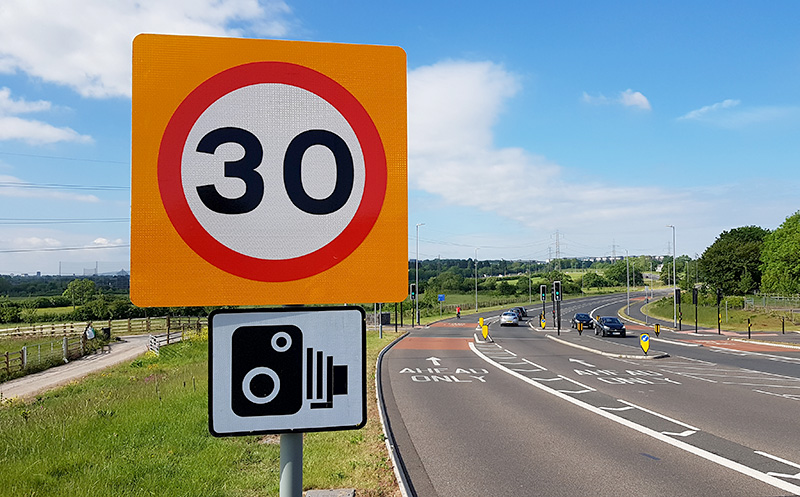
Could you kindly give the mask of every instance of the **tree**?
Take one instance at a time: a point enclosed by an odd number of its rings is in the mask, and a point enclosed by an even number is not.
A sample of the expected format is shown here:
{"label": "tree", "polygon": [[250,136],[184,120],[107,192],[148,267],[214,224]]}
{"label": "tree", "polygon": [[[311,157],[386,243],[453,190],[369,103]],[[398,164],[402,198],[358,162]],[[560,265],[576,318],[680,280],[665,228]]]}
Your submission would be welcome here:
{"label": "tree", "polygon": [[69,298],[73,305],[73,309],[78,305],[82,305],[86,303],[91,296],[95,293],[96,287],[95,282],[87,279],[75,279],[69,283],[66,290],[64,291],[63,296]]}
{"label": "tree", "polygon": [[726,295],[742,294],[751,292],[758,289],[761,284],[761,251],[769,231],[756,226],[746,226],[722,232],[713,244],[706,249],[700,259],[701,269],[707,284],[713,288],[721,288]]}
{"label": "tree", "polygon": [[784,293],[800,293],[800,210],[787,218],[781,226],[765,237],[761,254],[761,264],[758,268],[763,272],[762,279],[762,289],[767,292]]}
{"label": "tree", "polygon": [[630,283],[632,286],[635,280],[642,281],[641,271],[636,269],[635,265],[631,264],[630,268],[624,259],[616,262],[605,270],[604,276],[608,283],[613,286],[626,286],[630,277]]}
{"label": "tree", "polygon": [[583,286],[587,288],[598,288],[610,286],[603,276],[593,272],[583,274]]}

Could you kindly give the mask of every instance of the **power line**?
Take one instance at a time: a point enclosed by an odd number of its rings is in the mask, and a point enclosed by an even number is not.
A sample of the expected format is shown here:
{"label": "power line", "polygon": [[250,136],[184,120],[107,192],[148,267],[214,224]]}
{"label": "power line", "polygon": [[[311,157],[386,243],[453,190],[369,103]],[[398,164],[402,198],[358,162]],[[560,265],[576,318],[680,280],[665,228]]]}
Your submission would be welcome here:
{"label": "power line", "polygon": [[0,225],[33,225],[56,224],[78,224],[101,223],[125,223],[130,222],[130,218],[51,218],[28,219],[24,218],[0,218]]}
{"label": "power line", "polygon": [[0,182],[0,187],[36,189],[51,189],[84,190],[114,190],[116,191],[129,190],[130,186],[98,185],[73,185],[67,184],[45,183],[39,184],[23,182]]}
{"label": "power line", "polygon": [[95,159],[87,159],[70,157],[56,156],[52,156],[32,154],[5,152],[0,152],[0,155],[26,157],[46,159],[61,160],[96,163],[104,163],[125,165],[129,165],[130,163],[126,161],[99,160]]}
{"label": "power line", "polygon": [[97,246],[71,247],[51,247],[41,248],[19,249],[0,249],[0,253],[19,253],[42,252],[58,252],[67,251],[90,250],[112,249],[121,248],[126,248],[130,247],[130,244],[121,244],[117,245]]}

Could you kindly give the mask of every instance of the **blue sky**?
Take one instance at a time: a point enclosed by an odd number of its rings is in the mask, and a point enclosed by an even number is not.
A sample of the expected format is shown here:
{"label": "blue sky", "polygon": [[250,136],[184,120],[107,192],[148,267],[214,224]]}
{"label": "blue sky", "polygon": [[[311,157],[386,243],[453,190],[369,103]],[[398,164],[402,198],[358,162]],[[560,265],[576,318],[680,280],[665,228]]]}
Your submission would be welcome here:
{"label": "blue sky", "polygon": [[798,209],[800,150],[800,29],[800,3],[789,1],[751,2],[419,2],[202,0],[186,2],[78,0],[74,1],[5,0],[0,11],[0,274],[108,271],[129,268],[130,166],[130,47],[134,35],[143,32],[392,45],[404,47],[408,58],[409,118],[409,227],[409,257],[416,256],[416,223],[420,226],[420,258],[478,257],[482,259],[545,259],[559,251],[563,257],[666,254],[676,225],[678,254],[700,255],[722,231],[749,224],[774,229]]}

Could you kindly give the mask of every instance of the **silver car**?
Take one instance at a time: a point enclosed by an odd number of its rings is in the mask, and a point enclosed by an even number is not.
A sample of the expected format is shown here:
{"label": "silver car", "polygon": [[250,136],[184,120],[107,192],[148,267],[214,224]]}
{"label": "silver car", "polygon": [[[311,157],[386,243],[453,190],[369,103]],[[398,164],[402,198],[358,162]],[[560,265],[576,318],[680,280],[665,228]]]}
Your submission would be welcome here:
{"label": "silver car", "polygon": [[519,322],[518,315],[513,312],[509,311],[503,313],[500,317],[500,326],[508,325],[512,325],[517,326]]}

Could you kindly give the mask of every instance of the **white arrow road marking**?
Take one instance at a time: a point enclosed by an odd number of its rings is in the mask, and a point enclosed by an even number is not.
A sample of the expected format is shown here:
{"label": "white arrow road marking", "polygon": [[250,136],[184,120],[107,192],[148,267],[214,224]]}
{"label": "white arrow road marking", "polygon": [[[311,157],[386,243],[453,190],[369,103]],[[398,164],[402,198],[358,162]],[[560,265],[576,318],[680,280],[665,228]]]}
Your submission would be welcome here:
{"label": "white arrow road marking", "polygon": [[686,430],[680,433],[663,431],[662,433],[666,435],[684,437],[697,433],[695,430]]}
{"label": "white arrow road marking", "polygon": [[573,362],[578,363],[587,367],[593,367],[591,368],[597,367],[593,365],[581,360],[572,358],[569,358],[569,362]]}
{"label": "white arrow road marking", "polygon": [[440,359],[435,357],[430,357],[425,360],[430,361],[431,361],[434,366],[438,366],[442,363],[440,363]]}

